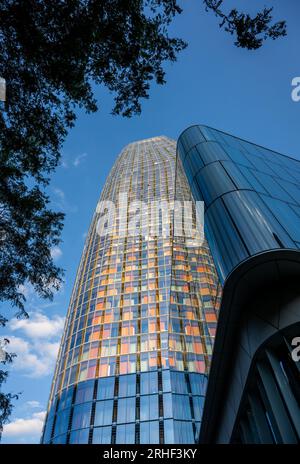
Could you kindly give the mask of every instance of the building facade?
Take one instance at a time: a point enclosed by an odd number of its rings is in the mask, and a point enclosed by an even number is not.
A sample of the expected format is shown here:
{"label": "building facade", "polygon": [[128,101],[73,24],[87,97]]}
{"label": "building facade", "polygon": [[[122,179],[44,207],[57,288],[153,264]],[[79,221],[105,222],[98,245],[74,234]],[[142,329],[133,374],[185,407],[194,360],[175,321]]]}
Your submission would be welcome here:
{"label": "building facade", "polygon": [[[210,251],[206,242],[191,247],[186,236],[174,234],[174,208],[168,206],[176,199],[193,201],[187,179],[182,166],[176,166],[176,142],[165,137],[156,137],[127,145],[118,157],[108,177],[101,195],[101,208],[97,208],[91,223],[78,270],[70,302],[53,381],[42,439],[42,443],[195,443],[199,435],[203,406],[220,302],[221,288]],[[138,219],[134,218],[130,208],[112,220],[108,209],[112,202],[119,211],[124,211],[124,204],[135,203]],[[158,201],[165,202],[162,213],[149,216],[149,206]],[[196,221],[193,208],[187,212],[189,225]],[[169,220],[163,223],[163,215]]]}
{"label": "building facade", "polygon": [[300,162],[294,159],[205,126],[192,126],[183,132],[179,139],[177,149],[177,166],[185,171],[194,199],[203,201],[205,206],[205,234],[222,287],[222,299],[200,434],[200,443],[300,443],[300,357],[295,350],[300,333]]}

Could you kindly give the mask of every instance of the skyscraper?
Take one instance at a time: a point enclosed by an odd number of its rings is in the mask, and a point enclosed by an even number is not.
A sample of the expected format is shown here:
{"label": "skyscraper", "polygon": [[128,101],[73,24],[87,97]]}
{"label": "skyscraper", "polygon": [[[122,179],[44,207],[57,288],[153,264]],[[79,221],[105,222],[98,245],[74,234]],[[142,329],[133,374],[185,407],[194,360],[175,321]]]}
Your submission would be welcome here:
{"label": "skyscraper", "polygon": [[203,201],[205,208],[205,234],[223,289],[213,356],[211,366],[200,435],[200,443],[300,443],[300,437],[300,262],[300,161],[206,126],[192,126],[184,131],[178,140],[177,163],[186,173],[194,199]]}
{"label": "skyscraper", "polygon": [[[190,234],[174,234],[174,200],[192,201],[191,192],[184,171],[176,166],[176,142],[165,137],[156,137],[130,144],[121,152],[108,177],[91,223],[73,289],[51,391],[42,442],[47,443],[195,443],[198,437],[212,349],[217,320],[221,289],[213,261],[206,242],[191,245],[187,240]],[[188,208],[185,212],[188,225],[195,224],[195,208]],[[164,206],[153,214],[148,213],[158,201]],[[112,212],[114,208],[120,213],[115,216]]]}

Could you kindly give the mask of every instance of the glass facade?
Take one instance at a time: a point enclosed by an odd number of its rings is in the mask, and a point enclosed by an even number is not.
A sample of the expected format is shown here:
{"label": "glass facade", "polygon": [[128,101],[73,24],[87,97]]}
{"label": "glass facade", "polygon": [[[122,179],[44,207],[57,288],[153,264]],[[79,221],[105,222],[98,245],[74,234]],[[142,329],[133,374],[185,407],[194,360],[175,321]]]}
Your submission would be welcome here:
{"label": "glass facade", "polygon": [[[188,246],[184,237],[176,236],[173,231],[173,213],[171,208],[165,212],[169,216],[170,232],[167,237],[161,233],[152,235],[153,222],[157,221],[161,232],[162,216],[149,220],[147,210],[139,211],[141,234],[131,234],[131,228],[137,227],[129,213],[113,223],[110,234],[102,235],[98,233],[99,212],[94,214],[84,248],[71,298],[51,391],[42,443],[195,443],[198,437],[220,301],[221,288],[207,243],[192,247]],[[126,193],[129,202],[143,201],[148,204],[157,200],[171,202],[175,199],[192,199],[191,190],[184,172],[179,166],[176,171],[176,142],[165,137],[156,137],[127,145],[118,157],[106,181],[100,200],[114,202],[119,208],[121,200],[120,194]],[[190,223],[195,220],[191,211]]]}
{"label": "glass facade", "polygon": [[206,126],[192,126],[183,132],[178,141],[177,153],[186,175],[195,200],[202,200],[205,205],[205,234],[222,284],[233,269],[245,260],[254,255],[265,251],[281,248],[298,250],[300,246],[300,162],[294,159]]}
{"label": "glass facade", "polygon": [[219,313],[218,325],[202,417],[200,443],[298,443],[300,438],[299,392],[300,380],[299,362],[292,360],[291,338],[299,335],[300,219],[300,161],[206,126],[192,126],[184,131],[179,139],[177,147],[177,170],[185,172],[194,200],[203,200],[205,210],[205,234],[222,286],[222,300]]}

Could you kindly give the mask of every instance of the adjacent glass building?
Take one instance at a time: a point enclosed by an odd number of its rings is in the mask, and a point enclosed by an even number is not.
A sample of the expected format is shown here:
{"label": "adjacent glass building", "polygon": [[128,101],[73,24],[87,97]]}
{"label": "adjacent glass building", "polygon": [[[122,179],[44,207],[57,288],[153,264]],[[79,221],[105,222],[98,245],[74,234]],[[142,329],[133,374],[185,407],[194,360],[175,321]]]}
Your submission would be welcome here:
{"label": "adjacent glass building", "polygon": [[[176,167],[176,142],[165,137],[156,137],[127,145],[118,157],[105,184],[100,200],[114,203],[119,210],[125,194],[128,202],[143,202],[148,205],[156,201],[166,201],[163,213],[150,218],[148,208],[140,207],[138,221],[133,220],[130,210],[111,223],[109,216],[110,234],[99,234],[99,219],[104,211],[97,208],[91,223],[74,285],[52,386],[42,443],[162,443],[195,443],[199,435],[204,400],[221,295],[221,286],[207,243],[191,247],[184,236],[174,236],[174,211],[166,206],[176,199],[193,201],[187,178],[181,164]],[[162,214],[167,214],[169,221],[168,233],[162,233]],[[195,220],[193,208],[189,213],[189,223],[193,224]],[[131,228],[140,228],[140,234],[132,233]],[[158,233],[153,233],[153,225],[158,225]]]}
{"label": "adjacent glass building", "polygon": [[185,171],[194,200],[203,200],[205,207],[205,235],[223,288],[218,324],[200,433],[200,443],[300,443],[300,361],[293,353],[300,335],[300,161],[206,126],[193,126],[184,131],[179,138],[177,152],[178,158],[177,167]]}

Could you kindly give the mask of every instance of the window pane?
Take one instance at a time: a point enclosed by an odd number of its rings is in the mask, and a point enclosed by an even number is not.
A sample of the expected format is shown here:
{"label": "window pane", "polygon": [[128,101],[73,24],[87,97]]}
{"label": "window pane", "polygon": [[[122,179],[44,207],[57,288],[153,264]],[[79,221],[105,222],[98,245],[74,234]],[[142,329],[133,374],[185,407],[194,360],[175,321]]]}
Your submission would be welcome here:
{"label": "window pane", "polygon": [[134,444],[135,442],[135,424],[128,424],[124,425],[118,425],[116,431],[116,443],[119,444]]}
{"label": "window pane", "polygon": [[61,395],[58,407],[59,411],[60,410],[64,409],[70,406],[71,406],[72,402],[74,387],[70,387],[70,388],[63,390],[62,394]]}
{"label": "window pane", "polygon": [[113,405],[113,400],[108,400],[106,401],[100,401],[96,403],[96,406],[94,424],[96,426],[107,425],[111,425],[112,421]]}
{"label": "window pane", "polygon": [[143,444],[158,444],[159,442],[159,422],[157,421],[153,421],[151,422],[141,422],[140,427],[140,443]]}
{"label": "window pane", "polygon": [[70,437],[69,443],[72,444],[88,444],[89,434],[89,429],[82,429],[84,430],[79,430],[71,432]]}
{"label": "window pane", "polygon": [[92,403],[85,403],[74,407],[73,413],[72,424],[72,429],[76,429],[88,427],[90,426],[90,422],[91,412]]}
{"label": "window pane", "polygon": [[172,409],[172,394],[170,393],[166,393],[168,394],[163,394],[163,403],[164,417],[167,418],[171,417],[173,416]]}
{"label": "window pane", "polygon": [[48,444],[51,438],[52,426],[53,426],[54,418],[55,416],[53,407],[52,407],[47,417],[45,429],[43,438],[43,442]]}
{"label": "window pane", "polygon": [[193,432],[192,424],[191,422],[179,421],[174,421],[174,433],[175,443],[180,444],[191,444],[195,443],[194,433]]}
{"label": "window pane", "polygon": [[171,419],[167,419],[169,420],[164,420],[164,443],[167,444],[173,444],[175,443],[174,436],[174,421]]}
{"label": "window pane", "polygon": [[79,383],[77,387],[75,403],[81,403],[90,401],[93,399],[94,387],[94,382],[93,380],[91,381],[83,382]]}
{"label": "window pane", "polygon": [[105,378],[99,378],[98,381],[97,399],[109,399],[114,397],[114,390],[115,378],[113,377],[107,377]]}
{"label": "window pane", "polygon": [[149,395],[145,396],[141,396],[140,399],[140,420],[142,421],[149,420],[158,419],[158,395]]}
{"label": "window pane", "polygon": [[64,435],[61,435],[53,439],[53,444],[66,444],[67,436],[67,434],[62,434]]}
{"label": "window pane", "polygon": [[135,420],[135,397],[131,398],[121,399],[118,400],[118,409],[117,422],[120,423],[134,422]]}
{"label": "window pane", "polygon": [[119,397],[134,396],[136,395],[136,375],[121,375],[119,378]]}
{"label": "window pane", "polygon": [[191,420],[191,411],[190,406],[189,397],[185,395],[173,395],[173,408],[174,418],[177,419],[182,419]]}
{"label": "window pane", "polygon": [[292,238],[292,239],[296,241],[300,241],[300,218],[288,204],[282,201],[278,200],[265,196],[264,195],[263,199],[270,209],[280,224],[282,224],[288,232]]}
{"label": "window pane", "polygon": [[292,198],[272,177],[266,174],[256,171],[252,171],[255,176],[264,187],[270,195],[289,202],[293,202]]}
{"label": "window pane", "polygon": [[198,396],[197,397],[193,397],[193,405],[195,420],[200,421],[201,421],[202,417],[204,401],[204,397]]}
{"label": "window pane", "polygon": [[171,372],[171,381],[172,391],[176,393],[188,394],[187,384],[186,383],[185,374],[180,372]]}
{"label": "window pane", "polygon": [[207,378],[205,375],[190,373],[189,376],[190,380],[191,390],[193,395],[205,395],[206,391],[207,383]]}
{"label": "window pane", "polygon": [[170,392],[171,390],[171,386],[170,371],[168,370],[164,370],[162,373],[163,387],[163,391],[166,392]]}
{"label": "window pane", "polygon": [[140,380],[140,391],[142,395],[145,394],[157,393],[158,391],[158,376],[157,371],[153,371],[155,372],[149,372],[141,373]]}
{"label": "window pane", "polygon": [[62,411],[57,413],[56,418],[56,420],[54,432],[54,436],[60,435],[68,430],[69,418],[71,409],[69,408],[67,408]]}
{"label": "window pane", "polygon": [[233,194],[229,194],[225,197],[224,201],[230,212],[233,220],[251,254],[259,252],[266,249],[272,249],[280,247],[276,237],[279,237],[284,246],[293,248],[294,244],[280,223],[269,210],[256,192],[244,191],[240,191]]}
{"label": "window pane", "polygon": [[94,428],[93,433],[93,444],[110,444],[111,442],[111,427],[100,427],[98,428]]}

